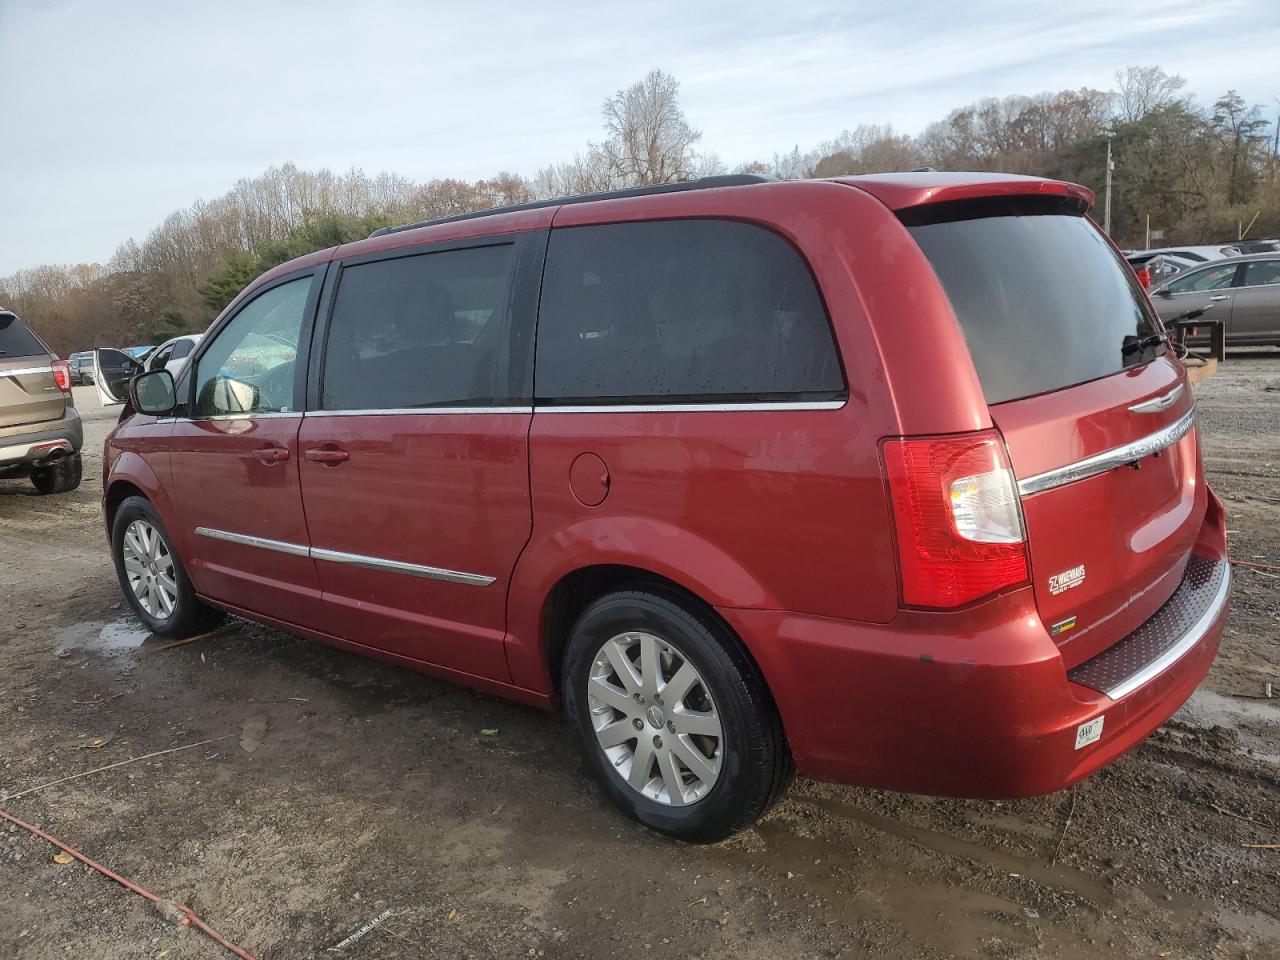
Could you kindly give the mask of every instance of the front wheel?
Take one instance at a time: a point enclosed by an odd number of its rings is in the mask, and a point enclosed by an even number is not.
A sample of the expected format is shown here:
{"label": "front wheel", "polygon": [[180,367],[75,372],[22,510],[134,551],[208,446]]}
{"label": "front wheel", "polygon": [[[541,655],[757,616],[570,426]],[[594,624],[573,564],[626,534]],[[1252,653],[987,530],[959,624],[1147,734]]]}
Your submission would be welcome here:
{"label": "front wheel", "polygon": [[131,607],[151,632],[162,636],[183,638],[212,629],[223,617],[222,613],[207,606],[198,599],[179,557],[173,550],[167,531],[153,505],[143,497],[128,497],[118,507],[112,528],[112,553],[122,590]]}
{"label": "front wheel", "polygon": [[755,666],[725,627],[684,599],[644,588],[608,594],[590,605],[573,628],[563,664],[562,689],[569,718],[577,732],[593,774],[610,800],[633,818],[657,830],[690,842],[716,842],[750,825],[770,808],[790,781],[794,769],[776,709]]}

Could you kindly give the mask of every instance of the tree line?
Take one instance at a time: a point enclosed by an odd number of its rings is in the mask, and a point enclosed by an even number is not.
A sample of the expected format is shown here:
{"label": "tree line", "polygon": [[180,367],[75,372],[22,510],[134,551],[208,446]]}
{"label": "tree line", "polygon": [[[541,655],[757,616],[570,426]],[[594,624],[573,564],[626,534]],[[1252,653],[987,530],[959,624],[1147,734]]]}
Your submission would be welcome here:
{"label": "tree line", "polygon": [[920,168],[1024,173],[1081,182],[1102,194],[1108,140],[1113,152],[1113,234],[1122,246],[1142,246],[1148,216],[1168,244],[1232,240],[1247,225],[1249,238],[1280,236],[1280,182],[1276,130],[1255,106],[1230,90],[1206,108],[1184,94],[1184,80],[1155,67],[1131,67],[1118,73],[1113,90],[1081,89],[983,100],[953,110],[918,135],[900,134],[890,126],[860,124],[805,152],[795,149],[730,167],[701,146],[701,135],[680,109],[678,80],[658,69],[603,102],[603,136],[566,161],[525,176],[507,171],[473,182],[445,178],[419,182],[391,173],[304,171],[288,163],[237,183],[225,195],[172,213],[141,241],[124,241],[107,264],[43,265],[0,279],[0,303],[19,313],[61,354],[98,345],[157,342],[180,333],[200,331],[258,273],[303,253],[362,238],[376,228],[562,195],[669,182],[725,172],[765,173],[785,178],[825,177]]}

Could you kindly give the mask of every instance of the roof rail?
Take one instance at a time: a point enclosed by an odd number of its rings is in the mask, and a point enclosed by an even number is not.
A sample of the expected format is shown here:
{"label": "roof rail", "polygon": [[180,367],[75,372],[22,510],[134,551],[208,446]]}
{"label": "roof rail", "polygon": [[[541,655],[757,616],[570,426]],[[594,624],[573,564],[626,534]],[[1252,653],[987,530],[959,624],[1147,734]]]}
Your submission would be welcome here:
{"label": "roof rail", "polygon": [[402,225],[384,227],[373,231],[368,239],[429,226],[502,214],[570,204],[716,188],[773,182],[778,179],[769,175],[746,174],[732,174],[705,177],[672,183],[645,186],[562,197],[486,209]]}

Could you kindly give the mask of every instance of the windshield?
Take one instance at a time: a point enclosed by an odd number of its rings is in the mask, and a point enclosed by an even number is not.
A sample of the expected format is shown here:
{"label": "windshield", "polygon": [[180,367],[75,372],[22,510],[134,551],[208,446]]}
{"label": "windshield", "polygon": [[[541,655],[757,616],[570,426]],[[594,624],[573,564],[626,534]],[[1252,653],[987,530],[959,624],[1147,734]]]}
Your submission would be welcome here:
{"label": "windshield", "polygon": [[1089,220],[1058,202],[1036,197],[937,205],[904,212],[903,218],[942,283],[963,330],[989,405],[1048,392],[1088,381],[1148,362],[1164,349],[1161,323],[1143,296],[1133,271]]}

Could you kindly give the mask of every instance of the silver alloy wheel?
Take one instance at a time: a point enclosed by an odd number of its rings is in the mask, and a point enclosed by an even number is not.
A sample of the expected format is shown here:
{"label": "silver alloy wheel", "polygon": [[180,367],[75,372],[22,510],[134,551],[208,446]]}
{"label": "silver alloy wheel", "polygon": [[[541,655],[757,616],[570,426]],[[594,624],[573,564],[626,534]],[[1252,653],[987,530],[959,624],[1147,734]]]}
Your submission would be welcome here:
{"label": "silver alloy wheel", "polygon": [[675,645],[646,632],[626,632],[607,640],[596,653],[587,683],[588,706],[596,738],[616,773],[642,796],[666,805],[685,806],[707,796],[718,778],[723,758],[723,733],[720,719],[706,682],[686,656]]}
{"label": "silver alloy wheel", "polygon": [[155,527],[145,520],[136,518],[126,529],[122,544],[123,562],[130,587],[144,611],[160,620],[167,619],[173,614],[178,595],[172,556],[167,545]]}

